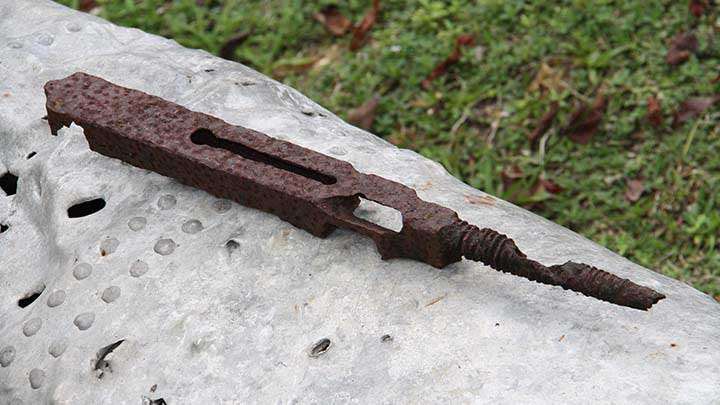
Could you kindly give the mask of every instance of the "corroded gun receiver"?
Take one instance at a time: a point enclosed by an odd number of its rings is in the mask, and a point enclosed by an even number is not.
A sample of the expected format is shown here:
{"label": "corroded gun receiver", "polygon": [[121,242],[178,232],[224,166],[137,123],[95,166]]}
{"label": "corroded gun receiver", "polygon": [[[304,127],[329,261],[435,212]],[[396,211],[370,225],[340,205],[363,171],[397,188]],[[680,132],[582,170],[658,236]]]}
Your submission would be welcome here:
{"label": "corroded gun receiver", "polygon": [[[83,73],[76,73],[66,78],[47,82],[45,86],[47,115],[52,134],[73,122],[82,127],[91,149],[104,155],[171,177],[220,197],[271,213],[318,237],[325,237],[338,227],[350,229],[373,239],[383,259],[410,258],[441,268],[464,257],[481,262],[495,269],[525,277],[542,283],[556,285],[613,303],[646,310],[665,296],[650,289],[586,265],[569,262],[562,265],[547,267],[526,257],[509,238],[490,229],[480,229],[461,220],[455,212],[439,205],[421,200],[413,189],[375,175],[359,173],[348,163],[244,127],[231,125],[213,116],[189,110],[179,105],[139,91],[118,86],[103,79]],[[353,215],[360,202],[360,197],[397,210],[402,214],[402,229],[396,232]]]}

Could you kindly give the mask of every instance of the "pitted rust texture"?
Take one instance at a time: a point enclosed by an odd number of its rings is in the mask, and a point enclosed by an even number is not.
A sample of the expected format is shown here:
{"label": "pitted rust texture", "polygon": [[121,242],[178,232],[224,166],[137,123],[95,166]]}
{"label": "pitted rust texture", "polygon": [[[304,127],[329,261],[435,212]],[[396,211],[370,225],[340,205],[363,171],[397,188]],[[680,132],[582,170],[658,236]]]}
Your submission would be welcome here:
{"label": "pitted rust texture", "polygon": [[[461,220],[453,210],[419,199],[413,189],[378,176],[359,173],[348,163],[243,127],[231,125],[217,118],[190,110],[152,95],[118,86],[97,77],[76,72],[67,78],[48,82],[45,86],[47,113],[52,133],[73,122],[82,127],[92,150],[165,175],[218,196],[271,213],[319,237],[325,237],[338,227],[354,230],[373,239],[383,259],[403,257],[418,260],[439,268],[465,258],[483,262],[492,268],[543,283],[557,285],[609,302],[640,309],[647,309],[665,296],[650,289],[586,265],[569,262],[563,265],[548,267],[526,258],[509,238],[490,229],[480,229]],[[403,218],[402,230],[395,232],[353,215],[361,197],[398,210]]]}

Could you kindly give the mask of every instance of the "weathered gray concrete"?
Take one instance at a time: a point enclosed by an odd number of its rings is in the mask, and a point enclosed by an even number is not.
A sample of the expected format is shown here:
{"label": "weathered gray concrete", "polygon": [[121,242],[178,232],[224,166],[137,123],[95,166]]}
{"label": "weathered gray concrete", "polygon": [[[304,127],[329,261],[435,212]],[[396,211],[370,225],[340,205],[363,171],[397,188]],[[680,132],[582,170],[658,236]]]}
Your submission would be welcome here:
{"label": "weathered gray concrete", "polygon": [[[20,176],[18,194],[8,198],[0,192],[0,223],[11,226],[0,238],[0,403],[54,404],[141,403],[162,397],[170,404],[209,403],[410,403],[447,401],[489,403],[717,403],[720,393],[720,304],[684,284],[647,270],[557,225],[473,189],[449,176],[439,165],[349,125],[295,91],[242,66],[133,29],[124,29],[45,1],[0,1],[0,175],[7,169]],[[493,271],[477,263],[461,262],[441,271],[409,260],[381,261],[370,241],[342,230],[322,241],[267,214],[218,200],[205,193],[90,152],[79,128],[73,127],[52,138],[45,120],[43,83],[81,70],[144,91],[349,161],[360,171],[376,173],[416,188],[421,197],[456,209],[465,220],[509,234],[528,255],[551,265],[571,259],[589,263],[665,293],[667,297],[647,313],[617,306]],[[105,198],[108,206],[92,216],[70,220],[65,213],[70,204],[96,197]],[[122,343],[104,359],[109,363],[94,371],[98,351],[122,339]],[[25,309],[18,306],[18,299],[44,284],[42,295]],[[310,358],[311,346],[324,337],[333,342],[326,352]]]}

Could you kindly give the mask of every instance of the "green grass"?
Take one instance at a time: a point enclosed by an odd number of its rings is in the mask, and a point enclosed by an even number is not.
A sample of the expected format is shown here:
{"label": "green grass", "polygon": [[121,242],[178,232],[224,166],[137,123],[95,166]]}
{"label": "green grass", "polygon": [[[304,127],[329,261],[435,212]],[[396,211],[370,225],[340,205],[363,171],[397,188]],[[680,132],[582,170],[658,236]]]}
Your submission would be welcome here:
{"label": "green grass", "polygon": [[[414,1],[384,0],[378,22],[371,31],[372,40],[356,53],[348,50],[351,35],[333,37],[311,16],[325,5],[337,3],[342,13],[357,23],[370,6],[370,1],[307,2],[288,0],[244,1],[125,1],[99,1],[99,15],[113,22],[169,37],[188,47],[201,48],[217,53],[226,39],[241,32],[252,32],[236,53],[236,59],[294,87],[341,116],[378,93],[380,101],[372,132],[400,146],[412,149],[443,164],[451,173],[477,188],[515,202],[572,229],[645,266],[685,281],[716,297],[720,296],[720,117],[717,106],[675,130],[669,127],[671,113],[687,96],[719,93],[720,84],[712,84],[720,69],[720,48],[711,38],[720,25],[717,14],[698,21],[688,14],[687,1],[597,0],[531,1],[484,0]],[[600,130],[588,145],[576,145],[559,133],[577,100],[592,100],[600,86],[608,97],[608,106]],[[668,39],[678,32],[696,26],[701,47],[715,56],[691,57],[689,61],[672,69],[664,62]],[[426,91],[420,84],[430,71],[451,52],[455,39],[462,34],[473,34],[477,45],[465,49],[463,58]],[[539,150],[531,148],[526,138],[552,101],[560,102],[560,114]],[[647,97],[658,97],[668,118],[665,126],[656,130],[645,120]],[[646,190],[637,202],[629,202],[624,196],[628,180],[641,178]],[[531,91],[533,81],[544,63],[561,80],[546,80],[547,87]],[[558,194],[530,192],[540,177],[552,180],[564,189]],[[511,184],[502,182],[501,172],[516,165],[524,174]],[[302,70],[302,66],[324,56],[324,65]],[[78,0],[63,0],[65,4],[77,6]]]}

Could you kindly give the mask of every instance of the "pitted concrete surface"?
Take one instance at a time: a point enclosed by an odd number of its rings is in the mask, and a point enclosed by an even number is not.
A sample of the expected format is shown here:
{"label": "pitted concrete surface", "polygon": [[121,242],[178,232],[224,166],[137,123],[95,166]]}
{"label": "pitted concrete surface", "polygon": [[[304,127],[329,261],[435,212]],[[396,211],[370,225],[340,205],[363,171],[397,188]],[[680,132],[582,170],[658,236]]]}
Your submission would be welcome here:
{"label": "pitted concrete surface", "polygon": [[[474,189],[449,176],[441,166],[347,124],[297,92],[245,67],[137,30],[121,28],[44,0],[0,2],[0,171],[18,175],[17,194],[0,196],[0,337],[0,403],[54,404],[128,403],[139,404],[234,403],[420,403],[441,402],[510,403],[716,403],[720,397],[720,304],[693,288],[643,268],[551,222]],[[44,117],[43,83],[82,71],[137,89],[351,162],[360,171],[378,174],[416,188],[420,197],[453,208],[466,221],[510,235],[529,256],[549,265],[573,259],[599,267],[668,295],[648,312],[621,307],[494,271],[477,263],[464,261],[441,271],[410,260],[381,261],[370,240],[342,230],[325,239],[316,238],[268,214],[234,204],[90,151],[79,127],[72,126],[53,138]],[[68,218],[68,207],[99,198],[107,204],[92,215]],[[383,221],[385,214],[371,207],[367,213]]]}

